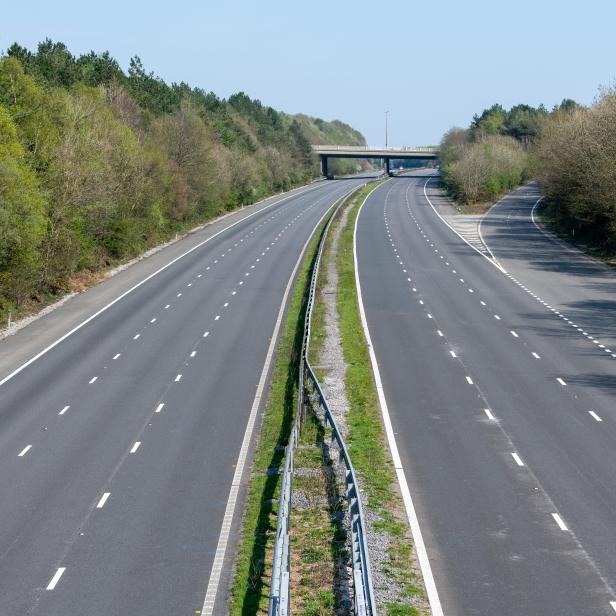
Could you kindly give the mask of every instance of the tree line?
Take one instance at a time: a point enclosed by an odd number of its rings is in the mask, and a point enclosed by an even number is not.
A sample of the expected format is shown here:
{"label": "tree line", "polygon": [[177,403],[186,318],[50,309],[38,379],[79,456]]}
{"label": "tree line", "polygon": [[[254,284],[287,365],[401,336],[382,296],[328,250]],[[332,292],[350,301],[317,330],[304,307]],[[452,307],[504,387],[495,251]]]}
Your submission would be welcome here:
{"label": "tree line", "polygon": [[540,183],[549,216],[560,229],[611,254],[616,253],[616,89],[604,89],[590,107],[583,106],[568,98],[550,111],[542,106],[517,105],[508,111],[498,104],[475,116],[467,129],[454,128],[446,133],[441,144],[441,174],[443,183],[452,197],[461,203],[490,202],[529,179],[536,178]]}
{"label": "tree line", "polygon": [[45,40],[34,52],[14,43],[0,59],[0,322],[6,319],[7,309],[25,309],[67,291],[83,273],[92,273],[136,255],[185,228],[274,193],[300,185],[319,175],[318,162],[311,149],[313,143],[365,145],[362,135],[345,124],[278,112],[241,92],[224,99],[184,83],[169,84],[146,70],[135,55],[126,74],[108,52],[73,56],[64,44]]}

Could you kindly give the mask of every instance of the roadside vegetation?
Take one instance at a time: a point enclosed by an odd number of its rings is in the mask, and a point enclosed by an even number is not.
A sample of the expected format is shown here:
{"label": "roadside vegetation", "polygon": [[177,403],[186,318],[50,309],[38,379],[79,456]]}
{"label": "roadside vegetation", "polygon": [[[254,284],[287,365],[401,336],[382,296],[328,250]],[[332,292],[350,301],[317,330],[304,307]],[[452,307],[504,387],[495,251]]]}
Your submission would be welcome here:
{"label": "roadside vegetation", "polygon": [[463,210],[470,211],[475,203],[486,207],[508,191],[531,179],[538,179],[545,199],[543,217],[554,231],[579,244],[596,256],[611,259],[616,255],[616,88],[603,89],[593,104],[586,108],[567,98],[549,112],[543,105],[536,108],[525,105],[517,105],[508,111],[496,104],[475,117],[467,129],[453,128],[444,135],[441,145],[441,177],[444,188]]}
{"label": "roadside vegetation", "polygon": [[[73,56],[63,44],[45,40],[34,53],[14,43],[0,60],[0,327],[6,323],[7,310],[12,309],[13,317],[34,311],[63,294],[90,284],[103,269],[128,259],[194,225],[277,192],[301,185],[319,175],[318,162],[311,149],[313,143],[364,145],[363,136],[345,124],[278,112],[241,92],[223,100],[211,92],[182,83],[169,84],[147,71],[138,57],[132,57],[127,74],[107,52]],[[336,169],[337,174],[356,170],[354,162]]]}

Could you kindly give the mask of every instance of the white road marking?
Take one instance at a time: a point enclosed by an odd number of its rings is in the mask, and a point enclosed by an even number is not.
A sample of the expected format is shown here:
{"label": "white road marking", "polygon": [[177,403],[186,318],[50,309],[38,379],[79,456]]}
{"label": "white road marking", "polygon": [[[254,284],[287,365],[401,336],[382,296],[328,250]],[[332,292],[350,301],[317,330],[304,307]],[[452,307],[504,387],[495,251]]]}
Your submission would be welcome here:
{"label": "white road marking", "polygon": [[48,590],[54,590],[57,584],[64,573],[66,569],[65,567],[60,567],[56,572],[49,583],[46,588]]}
{"label": "white road marking", "polygon": [[525,465],[524,464],[520,457],[516,452],[512,452],[511,455],[518,466],[522,467]]}
{"label": "white road marking", "polygon": [[610,605],[614,610],[616,613],[616,601],[612,601],[611,600]]}
{"label": "white road marking", "polygon": [[[314,236],[316,230],[331,208],[323,214],[304,245],[297,260],[287,284],[280,307],[255,395],[248,419],[235,469],[216,550],[201,611],[201,616],[212,616],[223,567],[238,495],[244,471],[250,443],[258,413],[261,403],[270,367],[277,343],[280,329],[288,299],[297,272],[310,242]],[[433,616],[442,616],[442,612],[438,613],[433,612]],[[420,550],[416,540],[416,550]],[[346,198],[350,191],[341,198]]]}
{"label": "white road marking", "polygon": [[131,454],[134,454],[139,448],[141,444],[141,442],[140,441],[136,441],[130,451]]}
{"label": "white road marking", "polygon": [[557,378],[558,383],[562,385],[562,386],[566,386],[566,383],[562,378],[558,377]]}
{"label": "white road marking", "polygon": [[[415,545],[416,552],[425,584],[432,616],[440,616],[444,614],[438,593],[413,501],[398,450],[381,379],[379,369],[371,339],[363,303],[359,273],[359,269],[356,264],[355,273],[356,287],[362,324],[367,342],[374,376],[386,433],[393,462]],[[357,265],[357,229],[362,209],[371,193],[368,194],[361,205],[356,218],[354,230],[354,260]]]}
{"label": "white road marking", "polygon": [[62,415],[65,414],[70,407],[70,405],[68,405],[63,408],[63,409],[59,411],[58,415]]}
{"label": "white road marking", "polygon": [[443,337],[443,335],[442,331],[438,330],[437,331],[438,335],[441,337]]}
{"label": "white road marking", "polygon": [[471,377],[469,376],[465,376],[466,380],[469,385],[473,385],[473,381]]}
{"label": "white road marking", "polygon": [[431,319],[433,318],[431,314],[429,313],[428,312],[427,316],[430,320]]}
{"label": "white road marking", "polygon": [[32,445],[27,445],[18,455],[18,457],[23,457],[32,447]]}
{"label": "white road marking", "polygon": [[203,334],[204,339],[205,338],[209,336],[209,331],[205,331]]}
{"label": "white road marking", "polygon": [[480,302],[482,306],[486,306],[486,303],[482,300],[480,300]]}
{"label": "white road marking", "polygon": [[160,413],[161,411],[165,405],[165,403],[159,403],[155,411],[155,413]]}
{"label": "white road marking", "polygon": [[181,292],[177,294],[177,296],[178,298],[182,296],[182,293]]}
{"label": "white road marking", "polygon": [[495,314],[494,317],[496,320],[501,320],[500,316]]}
{"label": "white road marking", "polygon": [[232,291],[232,295],[236,295],[237,291],[233,290],[235,291]]}
{"label": "white road marking", "polygon": [[491,409],[485,408],[484,411],[488,418],[489,419],[493,421],[495,421],[495,418],[490,410]]}
{"label": "white road marking", "polygon": [[602,420],[600,416],[595,412],[591,410],[589,413],[597,422],[602,422]]}
{"label": "white road marking", "polygon": [[568,529],[567,527],[558,513],[552,513],[552,516],[559,527],[561,531],[567,531]]}
{"label": "white road marking", "polygon": [[191,358],[195,356],[196,355],[196,351],[194,350],[193,350],[190,355]]}
{"label": "white road marking", "polygon": [[419,300],[419,302],[422,306],[424,304],[423,300]]}
{"label": "white road marking", "polygon": [[175,378],[175,382],[177,382],[181,380],[182,376],[182,374],[178,374]]}
{"label": "white road marking", "polygon": [[140,336],[140,334],[136,334],[133,338],[133,340],[137,340]]}
{"label": "white road marking", "polygon": [[454,358],[456,358],[457,357],[455,352],[454,351],[450,351],[451,356]]}
{"label": "white road marking", "polygon": [[227,306],[228,308],[229,302],[226,302],[224,305],[225,309]]}
{"label": "white road marking", "polygon": [[536,352],[532,352],[532,356],[537,359],[540,359],[540,357]]}
{"label": "white road marking", "polygon": [[215,320],[216,321],[218,321],[220,319],[220,315],[216,315]]}
{"label": "white road marking", "polygon": [[510,330],[510,334],[511,333],[513,337],[518,338],[519,336],[514,330]]}
{"label": "white road marking", "polygon": [[113,360],[114,360],[120,357],[121,353],[117,353],[113,358]]}
{"label": "white road marking", "polygon": [[110,495],[110,493],[109,492],[105,492],[102,496],[97,505],[96,504],[96,508],[101,509],[105,504]]}
{"label": "white road marking", "polygon": [[168,309],[170,306],[170,304],[167,304],[164,308],[164,309]]}
{"label": "white road marking", "polygon": [[152,318],[150,322],[151,323],[155,323],[157,319],[156,318]]}
{"label": "white road marking", "polygon": [[89,382],[89,384],[92,384],[99,378],[96,376],[92,378]]}

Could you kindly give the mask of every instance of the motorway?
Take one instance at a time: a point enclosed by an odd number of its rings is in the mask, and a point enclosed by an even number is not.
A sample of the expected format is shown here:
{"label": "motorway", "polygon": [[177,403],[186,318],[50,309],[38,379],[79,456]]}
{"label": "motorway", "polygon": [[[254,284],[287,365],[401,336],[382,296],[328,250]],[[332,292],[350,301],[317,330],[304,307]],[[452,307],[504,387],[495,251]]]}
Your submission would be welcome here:
{"label": "motorway", "polygon": [[[0,387],[0,490],[2,494],[0,534],[0,615],[80,616],[209,614],[225,612],[226,589],[253,434],[258,419],[285,291],[307,239],[333,202],[365,180],[353,179],[316,184],[233,216],[215,233],[207,229],[201,235],[183,240],[152,257],[163,270],[148,271],[148,259],[126,271],[130,285],[112,279],[74,299],[84,319],[109,306],[26,367],[10,376],[24,362],[23,347],[34,355],[42,350],[46,322],[57,340],[77,326],[72,302],[0,343],[3,354]],[[136,288],[134,271],[155,275]],[[110,306],[112,299],[127,291],[126,295]]]}
{"label": "motorway", "polygon": [[[616,614],[616,359],[613,350],[594,339],[592,327],[609,327],[610,305],[595,303],[582,324],[573,322],[546,298],[557,295],[538,273],[550,278],[560,258],[555,253],[557,244],[538,231],[522,245],[523,229],[503,240],[503,227],[511,213],[495,207],[493,224],[482,227],[483,237],[506,268],[516,262],[512,271],[503,272],[495,263],[469,246],[438,217],[423,193],[431,173],[420,172],[386,181],[369,196],[359,215],[356,233],[357,264],[365,314],[395,439],[425,545],[442,611],[446,616],[535,614],[542,615]],[[579,288],[570,301],[582,302],[585,291],[564,263],[558,268],[560,295],[565,303],[568,285]],[[503,204],[518,211],[520,226],[534,201],[523,193],[518,201]],[[596,272],[603,293],[614,280],[606,269]],[[543,249],[551,255],[552,264],[541,268]],[[535,266],[525,268],[520,245]]]}

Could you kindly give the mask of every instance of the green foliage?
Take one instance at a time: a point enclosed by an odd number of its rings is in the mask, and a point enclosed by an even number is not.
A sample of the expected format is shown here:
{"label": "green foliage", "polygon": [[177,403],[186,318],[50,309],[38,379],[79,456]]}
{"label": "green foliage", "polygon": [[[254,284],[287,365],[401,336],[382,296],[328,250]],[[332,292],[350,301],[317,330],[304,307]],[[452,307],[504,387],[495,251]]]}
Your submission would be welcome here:
{"label": "green foliage", "polygon": [[311,147],[313,143],[364,143],[360,134],[342,123],[285,115],[240,92],[226,100],[182,82],[169,85],[146,69],[136,55],[126,75],[108,52],[73,56],[63,43],[46,39],[32,52],[14,43],[0,59],[0,125],[2,144],[0,165],[0,312],[9,305],[17,306],[69,289],[73,275],[85,268],[93,271],[134,255],[182,229],[274,193],[305,183],[320,173]]}

